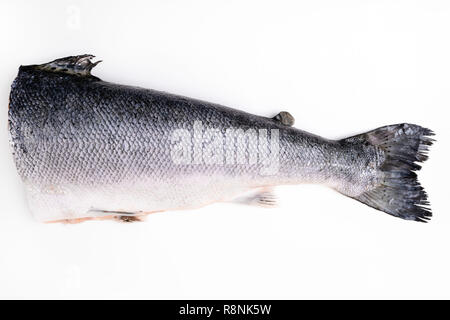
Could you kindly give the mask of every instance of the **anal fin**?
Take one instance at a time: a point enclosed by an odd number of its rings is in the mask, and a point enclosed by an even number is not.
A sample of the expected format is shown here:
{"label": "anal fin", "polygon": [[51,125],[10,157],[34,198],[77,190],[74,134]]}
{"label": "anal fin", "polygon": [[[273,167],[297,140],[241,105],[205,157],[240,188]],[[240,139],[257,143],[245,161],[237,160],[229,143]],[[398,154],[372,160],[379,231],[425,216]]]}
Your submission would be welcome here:
{"label": "anal fin", "polygon": [[265,189],[260,189],[249,194],[233,199],[232,202],[237,203],[261,207],[269,208],[273,208],[278,206],[278,198],[271,189]]}

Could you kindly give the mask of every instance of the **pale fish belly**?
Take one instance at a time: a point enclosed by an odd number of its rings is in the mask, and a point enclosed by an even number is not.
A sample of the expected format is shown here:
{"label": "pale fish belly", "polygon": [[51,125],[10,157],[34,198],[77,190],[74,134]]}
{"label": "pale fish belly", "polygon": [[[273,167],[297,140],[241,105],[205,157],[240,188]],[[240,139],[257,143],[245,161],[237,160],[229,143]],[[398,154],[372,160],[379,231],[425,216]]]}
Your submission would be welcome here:
{"label": "pale fish belly", "polygon": [[93,219],[131,217],[137,217],[152,213],[170,210],[195,209],[215,202],[232,200],[236,197],[255,188],[251,183],[245,183],[240,179],[223,176],[200,176],[180,177],[176,180],[155,183],[149,180],[143,179],[108,185],[94,185],[68,184],[52,185],[25,183],[28,204],[36,220],[43,222],[74,221],[78,219]]}

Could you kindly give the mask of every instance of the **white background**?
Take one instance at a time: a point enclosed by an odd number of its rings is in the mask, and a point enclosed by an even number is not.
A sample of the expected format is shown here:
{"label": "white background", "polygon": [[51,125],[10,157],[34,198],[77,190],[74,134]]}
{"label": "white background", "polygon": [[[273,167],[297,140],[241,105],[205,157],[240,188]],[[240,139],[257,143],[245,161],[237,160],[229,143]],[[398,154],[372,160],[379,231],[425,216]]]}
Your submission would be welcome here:
{"label": "white background", "polygon": [[[0,97],[3,107],[0,117],[0,298],[383,298],[450,298],[450,220],[448,187],[450,76],[450,5],[448,1],[173,1],[15,1],[0,1]],[[41,224],[34,221],[24,200],[24,192],[12,160],[7,137],[7,110],[9,89],[20,65],[43,63],[60,57],[91,52],[103,61],[93,73],[107,81],[152,88],[215,102],[261,115],[272,116],[280,110],[289,110],[296,118],[296,127],[330,138],[340,138],[389,124],[404,122],[416,123],[434,129],[437,141],[419,177],[430,196],[434,216],[429,224],[404,221],[375,210],[321,186],[305,185],[277,188],[281,204],[278,209],[264,209],[234,204],[215,204],[199,210],[170,212],[150,215],[145,223],[86,222],[76,225]]]}

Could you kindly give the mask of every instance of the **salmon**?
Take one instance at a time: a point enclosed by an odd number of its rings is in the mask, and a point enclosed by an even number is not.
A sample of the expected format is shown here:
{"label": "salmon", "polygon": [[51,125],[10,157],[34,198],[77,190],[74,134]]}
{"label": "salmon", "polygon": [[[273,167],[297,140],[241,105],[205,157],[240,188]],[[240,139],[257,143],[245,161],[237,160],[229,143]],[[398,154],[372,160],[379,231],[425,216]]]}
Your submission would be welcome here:
{"label": "salmon", "polygon": [[91,70],[99,62],[92,62],[92,54],[61,58],[44,64],[21,66],[11,88],[9,111],[9,127],[11,148],[18,172],[24,184],[30,210],[38,221],[80,221],[115,217],[123,221],[136,221],[147,213],[172,210],[197,208],[211,203],[239,199],[243,202],[270,207],[276,203],[271,191],[277,185],[308,183],[324,184],[347,196],[378,210],[403,219],[426,222],[431,216],[430,204],[415,172],[426,159],[433,132],[418,125],[405,123],[386,126],[341,140],[326,139],[293,127],[294,119],[290,113],[283,111],[274,116],[264,117],[219,105],[168,93],[106,82],[91,74]]}

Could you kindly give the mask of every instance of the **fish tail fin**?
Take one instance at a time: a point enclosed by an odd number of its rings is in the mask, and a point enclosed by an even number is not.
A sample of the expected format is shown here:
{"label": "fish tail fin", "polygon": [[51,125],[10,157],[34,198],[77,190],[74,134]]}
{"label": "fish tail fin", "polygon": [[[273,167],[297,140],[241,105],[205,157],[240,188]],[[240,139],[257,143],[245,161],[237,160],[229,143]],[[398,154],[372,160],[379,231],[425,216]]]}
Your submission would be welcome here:
{"label": "fish tail fin", "polygon": [[434,134],[431,130],[417,125],[404,123],[400,124],[385,126],[351,138],[346,139],[354,142],[358,141],[368,145],[375,146],[384,158],[378,169],[382,171],[380,183],[372,189],[354,197],[358,201],[394,216],[404,219],[425,222],[431,218],[432,214],[428,200],[427,194],[420,184],[414,171],[421,170],[420,163],[428,159],[427,153],[429,148],[435,140],[431,138]]}

